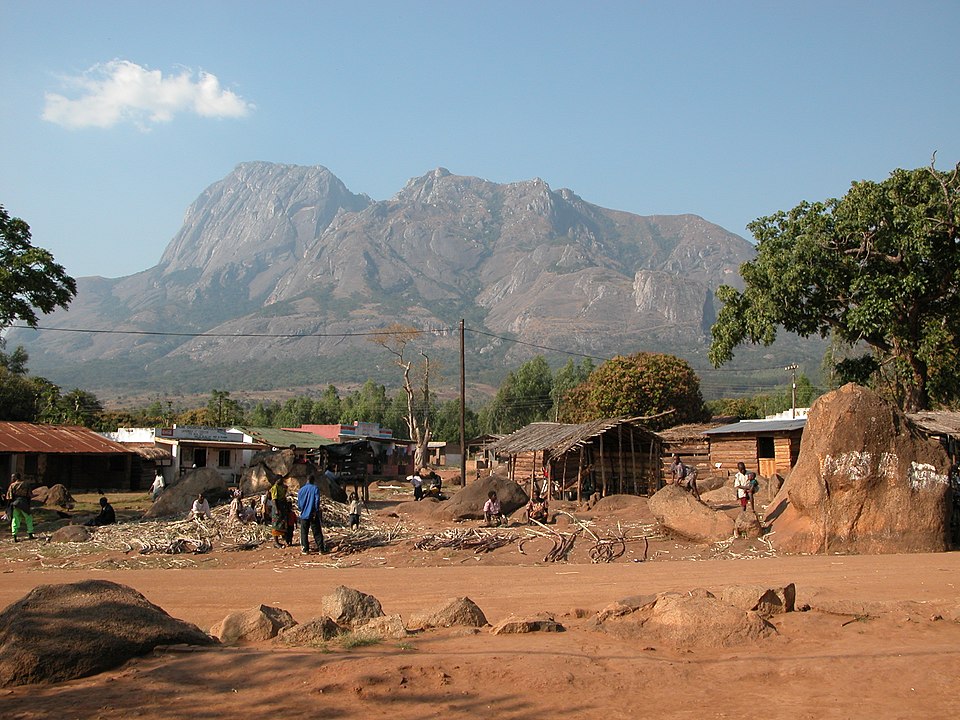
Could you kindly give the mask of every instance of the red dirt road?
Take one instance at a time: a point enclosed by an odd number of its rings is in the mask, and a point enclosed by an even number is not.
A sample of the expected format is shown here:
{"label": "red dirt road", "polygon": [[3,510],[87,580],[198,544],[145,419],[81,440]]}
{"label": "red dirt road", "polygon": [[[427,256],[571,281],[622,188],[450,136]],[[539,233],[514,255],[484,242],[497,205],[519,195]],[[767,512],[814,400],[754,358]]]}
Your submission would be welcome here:
{"label": "red dirt road", "polygon": [[[7,567],[0,576],[0,605],[6,606],[37,585],[99,577],[132,586],[171,614],[207,629],[229,612],[263,603],[287,608],[301,622],[319,614],[319,597],[340,584],[376,595],[387,613],[409,614],[451,596],[471,596],[493,624],[512,613],[552,612],[569,629],[565,633],[500,636],[452,631],[430,633],[347,650],[289,649],[268,645],[193,651],[159,651],[106,674],[52,686],[19,687],[0,691],[0,718],[230,718],[256,716],[294,718],[552,717],[603,718],[954,718],[960,709],[960,553],[922,555],[781,557],[750,560],[682,561],[588,565],[468,565],[470,558],[454,567],[272,568],[153,570],[32,570]],[[750,646],[720,649],[655,647],[589,631],[570,612],[574,607],[596,611],[622,596],[753,583],[778,585],[795,582],[798,603],[808,603],[814,610],[773,617],[779,634]]]}

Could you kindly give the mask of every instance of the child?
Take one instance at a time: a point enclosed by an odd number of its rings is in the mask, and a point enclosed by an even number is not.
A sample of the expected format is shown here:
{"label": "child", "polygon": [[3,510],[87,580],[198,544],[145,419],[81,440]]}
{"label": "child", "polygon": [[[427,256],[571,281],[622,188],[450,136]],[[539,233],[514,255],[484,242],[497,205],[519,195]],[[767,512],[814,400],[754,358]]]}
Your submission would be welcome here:
{"label": "child", "polygon": [[495,491],[491,490],[488,494],[488,499],[485,503],[483,508],[484,518],[487,526],[490,527],[495,523],[499,525],[505,524],[505,519],[502,514],[501,504]]}
{"label": "child", "polygon": [[350,495],[348,507],[349,521],[351,530],[359,530],[360,510],[360,502],[357,493],[355,492]]}

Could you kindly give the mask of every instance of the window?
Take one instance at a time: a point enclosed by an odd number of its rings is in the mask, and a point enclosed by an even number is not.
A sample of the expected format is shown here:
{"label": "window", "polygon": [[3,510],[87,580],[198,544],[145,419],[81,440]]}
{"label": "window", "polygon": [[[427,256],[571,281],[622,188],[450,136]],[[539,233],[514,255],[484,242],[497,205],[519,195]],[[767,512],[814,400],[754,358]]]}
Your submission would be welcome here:
{"label": "window", "polygon": [[218,457],[218,467],[231,467],[231,450],[220,450]]}
{"label": "window", "polygon": [[773,437],[757,437],[758,449],[758,458],[775,458],[775,446]]}

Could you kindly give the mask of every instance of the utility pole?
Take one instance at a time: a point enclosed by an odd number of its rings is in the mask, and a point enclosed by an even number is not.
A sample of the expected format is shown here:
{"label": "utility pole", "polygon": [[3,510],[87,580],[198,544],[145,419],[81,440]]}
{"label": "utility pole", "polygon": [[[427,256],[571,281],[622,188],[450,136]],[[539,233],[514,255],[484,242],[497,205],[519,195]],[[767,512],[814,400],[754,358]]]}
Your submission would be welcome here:
{"label": "utility pole", "polygon": [[461,484],[464,488],[467,484],[466,475],[466,448],[465,425],[465,346],[464,337],[465,327],[464,318],[459,321],[460,358],[460,412],[459,423],[460,445],[461,463],[460,461],[461,477]]}
{"label": "utility pole", "polygon": [[794,362],[783,369],[791,371],[792,375],[791,402],[791,418],[796,419],[796,372],[798,365]]}

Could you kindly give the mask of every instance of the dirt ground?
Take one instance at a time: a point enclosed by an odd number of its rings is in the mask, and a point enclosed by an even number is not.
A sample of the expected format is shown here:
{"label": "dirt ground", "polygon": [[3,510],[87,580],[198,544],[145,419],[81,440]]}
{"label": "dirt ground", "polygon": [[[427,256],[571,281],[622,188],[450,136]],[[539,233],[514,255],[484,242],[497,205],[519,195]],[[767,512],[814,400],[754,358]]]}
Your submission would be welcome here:
{"label": "dirt ground", "polygon": [[[553,717],[604,718],[948,718],[960,713],[960,593],[960,553],[875,556],[777,556],[766,542],[741,540],[699,547],[659,536],[642,499],[561,518],[555,532],[582,530],[567,563],[543,560],[555,543],[551,531],[515,526],[497,531],[516,539],[487,553],[466,548],[418,549],[415,543],[426,536],[461,537],[480,523],[437,524],[410,500],[405,488],[376,491],[365,526],[386,529],[394,540],[350,554],[310,555],[264,543],[249,551],[227,551],[226,534],[205,554],[143,554],[116,537],[148,527],[132,523],[91,543],[63,545],[41,541],[12,544],[8,529],[0,536],[0,606],[7,606],[37,585],[100,577],[131,586],[172,615],[208,629],[228,613],[262,604],[283,607],[301,622],[319,615],[320,597],[342,584],[377,596],[386,613],[407,617],[448,597],[469,596],[494,624],[508,616],[550,612],[565,628],[565,632],[494,636],[484,629],[431,631],[371,644],[290,649],[268,644],[203,649],[163,648],[106,673],[61,684],[0,689],[0,718],[230,718],[254,716],[294,718]],[[796,583],[798,603],[811,609],[772,617],[777,634],[744,647],[679,647],[620,639],[587,628],[588,617],[616,600],[633,595],[758,583],[773,586]],[[611,562],[591,563],[594,538],[624,537],[625,552]],[[135,497],[117,502],[135,513]],[[335,541],[343,531],[331,527],[327,538]]]}

